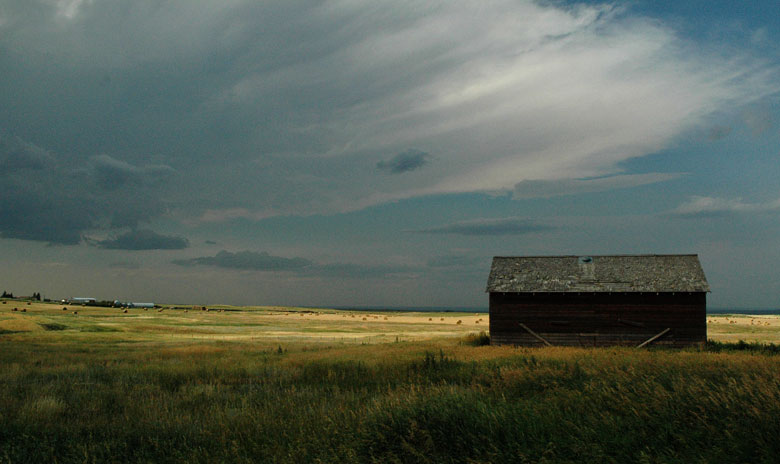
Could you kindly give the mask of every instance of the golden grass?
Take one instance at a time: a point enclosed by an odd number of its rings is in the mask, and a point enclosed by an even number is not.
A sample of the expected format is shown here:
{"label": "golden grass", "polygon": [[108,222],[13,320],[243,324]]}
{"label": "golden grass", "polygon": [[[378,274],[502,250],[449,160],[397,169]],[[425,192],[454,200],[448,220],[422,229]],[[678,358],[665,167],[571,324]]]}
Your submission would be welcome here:
{"label": "golden grass", "polygon": [[[167,304],[162,312],[133,309],[100,308],[85,306],[63,306],[59,304],[8,302],[0,313],[0,331],[5,332],[3,336],[21,339],[40,336],[46,331],[40,324],[59,324],[65,326],[65,330],[49,333],[47,339],[55,338],[86,340],[105,340],[172,343],[211,342],[221,340],[228,342],[277,343],[331,343],[371,344],[404,341],[462,338],[480,327],[489,326],[489,316],[484,313],[369,312],[271,306],[239,307],[215,304],[206,310],[189,311],[193,305],[172,306]],[[780,316],[768,315],[711,315],[707,317],[708,338],[723,342],[739,341],[780,344]],[[13,307],[28,309],[26,313],[12,311]],[[293,319],[288,315],[299,315]]]}

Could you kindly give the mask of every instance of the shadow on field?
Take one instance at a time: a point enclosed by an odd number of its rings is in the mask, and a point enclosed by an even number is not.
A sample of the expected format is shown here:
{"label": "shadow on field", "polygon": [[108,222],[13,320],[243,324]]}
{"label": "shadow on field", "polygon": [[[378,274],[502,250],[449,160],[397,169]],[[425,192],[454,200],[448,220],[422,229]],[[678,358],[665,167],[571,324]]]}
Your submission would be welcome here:
{"label": "shadow on field", "polygon": [[711,352],[735,352],[739,351],[744,352],[753,352],[763,354],[780,354],[780,345],[776,345],[771,343],[767,344],[756,342],[746,342],[742,340],[735,343],[720,342],[712,340],[709,340],[704,346],[702,351]]}

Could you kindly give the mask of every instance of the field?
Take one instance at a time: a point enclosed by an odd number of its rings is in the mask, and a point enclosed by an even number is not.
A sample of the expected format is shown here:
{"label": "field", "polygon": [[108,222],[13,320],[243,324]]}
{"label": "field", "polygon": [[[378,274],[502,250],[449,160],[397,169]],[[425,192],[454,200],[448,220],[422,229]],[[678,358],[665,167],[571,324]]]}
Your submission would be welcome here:
{"label": "field", "polygon": [[487,314],[366,312],[274,307],[170,307],[159,310],[97,308],[8,301],[0,306],[0,463],[33,462],[690,462],[775,462],[780,450],[780,359],[774,346],[761,344],[780,342],[780,318],[773,316],[709,316],[707,329],[714,344],[685,350],[613,348],[609,349],[490,347],[476,334],[488,327]]}

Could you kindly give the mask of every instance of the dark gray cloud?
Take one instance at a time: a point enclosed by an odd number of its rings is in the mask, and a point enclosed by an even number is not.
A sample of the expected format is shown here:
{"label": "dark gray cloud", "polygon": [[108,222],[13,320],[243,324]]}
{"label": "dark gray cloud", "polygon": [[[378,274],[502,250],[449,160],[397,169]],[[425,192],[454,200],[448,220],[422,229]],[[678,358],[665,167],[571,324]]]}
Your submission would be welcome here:
{"label": "dark gray cloud", "polygon": [[677,179],[685,175],[681,173],[645,173],[641,174],[620,175],[590,179],[529,180],[522,181],[516,184],[513,193],[513,199],[542,198],[598,192],[629,188]]}
{"label": "dark gray cloud", "polygon": [[0,141],[0,163],[7,169],[0,169],[0,237],[49,242],[53,244],[78,244],[85,232],[94,229],[108,229],[122,227],[134,228],[140,223],[159,216],[167,210],[161,191],[172,174],[172,168],[157,165],[135,166],[104,155],[84,162],[75,161],[48,151],[34,144],[15,137],[3,137]]}
{"label": "dark gray cloud", "polygon": [[379,161],[376,165],[377,169],[386,173],[393,174],[400,174],[413,171],[421,168],[428,164],[432,158],[430,154],[416,149],[410,149],[387,160]]}
{"label": "dark gray cloud", "polygon": [[266,252],[260,252],[244,251],[235,253],[222,250],[213,257],[200,257],[182,260],[176,260],[172,263],[185,266],[194,265],[205,265],[231,269],[266,271],[296,271],[311,265],[312,262],[303,258],[288,258],[277,256],[273,256]]}
{"label": "dark gray cloud", "polygon": [[41,170],[50,166],[54,161],[53,157],[45,150],[33,144],[27,142],[15,136],[9,136],[0,134],[0,172],[7,174],[16,172],[22,170]]}
{"label": "dark gray cloud", "polygon": [[294,273],[301,277],[364,279],[369,279],[408,274],[414,271],[412,267],[400,265],[341,263],[318,264],[304,258],[296,257],[290,258],[271,255],[266,252],[245,251],[241,252],[230,252],[223,250],[212,257],[200,257],[173,261],[174,264],[185,266],[204,265],[230,269],[262,271],[281,271]]}
{"label": "dark gray cloud", "polygon": [[458,222],[441,226],[409,231],[409,232],[435,234],[453,234],[471,236],[487,236],[518,235],[555,230],[556,227],[543,224],[539,224],[527,219],[519,218],[500,218],[498,219],[480,219]]}
{"label": "dark gray cloud", "polygon": [[484,258],[478,258],[473,256],[459,255],[447,255],[443,256],[431,257],[427,262],[428,267],[443,268],[471,266],[484,260]]}
{"label": "dark gray cloud", "polygon": [[109,239],[95,242],[96,246],[106,249],[131,250],[173,250],[184,249],[189,246],[189,241],[183,237],[163,235],[147,229],[138,229],[123,234],[113,239]]}
{"label": "dark gray cloud", "polygon": [[176,171],[169,166],[163,165],[155,165],[135,166],[123,161],[114,158],[105,154],[92,158],[91,163],[92,172],[90,173],[94,181],[104,189],[111,190],[121,187],[129,182],[141,185],[151,185],[165,180],[173,176]]}

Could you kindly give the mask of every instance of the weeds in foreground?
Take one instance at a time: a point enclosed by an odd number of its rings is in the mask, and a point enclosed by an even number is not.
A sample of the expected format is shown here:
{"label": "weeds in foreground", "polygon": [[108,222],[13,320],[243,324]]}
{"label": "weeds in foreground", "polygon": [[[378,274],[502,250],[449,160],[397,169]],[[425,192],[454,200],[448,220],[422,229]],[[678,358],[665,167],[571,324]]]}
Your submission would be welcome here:
{"label": "weeds in foreground", "polygon": [[774,352],[738,344],[710,344],[699,350],[666,350],[482,347],[486,334],[474,334],[476,343],[410,343],[343,347],[223,344],[162,347],[31,343],[27,345],[0,340],[0,462],[408,462],[412,463],[467,462],[773,462],[780,453],[780,359]]}

